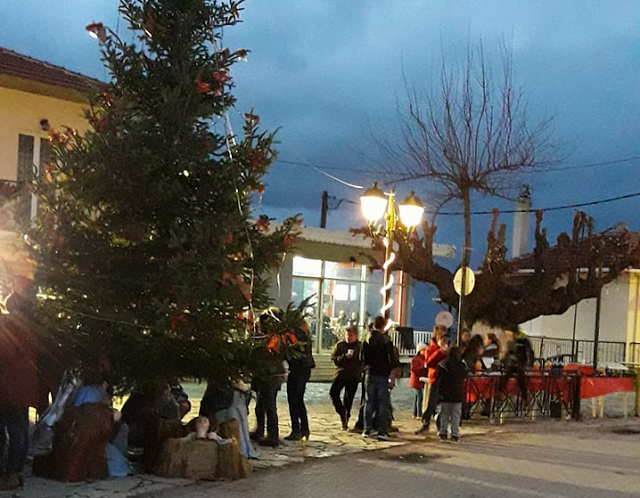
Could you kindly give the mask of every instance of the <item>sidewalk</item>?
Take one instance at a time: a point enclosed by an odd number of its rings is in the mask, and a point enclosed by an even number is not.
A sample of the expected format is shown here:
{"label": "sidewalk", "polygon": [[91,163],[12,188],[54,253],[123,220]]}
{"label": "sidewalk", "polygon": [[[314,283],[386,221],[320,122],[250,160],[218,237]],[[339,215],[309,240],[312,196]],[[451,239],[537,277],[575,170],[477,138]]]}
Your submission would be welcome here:
{"label": "sidewalk", "polygon": [[[287,442],[277,449],[259,447],[260,458],[251,460],[255,472],[328,457],[389,448],[411,443],[422,442],[429,444],[436,439],[432,431],[427,437],[414,435],[414,431],[420,425],[419,421],[410,418],[410,393],[405,384],[393,390],[392,399],[395,411],[395,426],[400,430],[391,434],[391,439],[387,442],[365,439],[359,434],[343,431],[338,417],[335,413],[328,397],[329,384],[309,384],[306,398],[310,422],[311,436],[308,442]],[[142,474],[90,483],[70,484],[33,477],[28,471],[26,475],[25,487],[18,491],[0,493],[0,497],[11,496],[29,498],[89,498],[132,497],[192,485],[192,480],[163,478],[147,474]],[[504,433],[535,431],[539,423],[510,423],[503,426],[491,425],[485,422],[464,423],[461,432],[463,437]],[[281,437],[289,433],[289,416],[285,389],[279,393],[278,409]],[[184,386],[193,401],[193,411],[184,419],[188,421],[193,413],[197,414],[200,399],[205,386],[191,384]],[[583,424],[550,421],[543,424],[556,430],[577,430]],[[350,427],[355,423],[357,412],[354,406]],[[588,426],[593,428],[600,427],[596,421]],[[620,418],[619,425],[624,426],[627,422]],[[254,425],[252,412],[249,424]]]}

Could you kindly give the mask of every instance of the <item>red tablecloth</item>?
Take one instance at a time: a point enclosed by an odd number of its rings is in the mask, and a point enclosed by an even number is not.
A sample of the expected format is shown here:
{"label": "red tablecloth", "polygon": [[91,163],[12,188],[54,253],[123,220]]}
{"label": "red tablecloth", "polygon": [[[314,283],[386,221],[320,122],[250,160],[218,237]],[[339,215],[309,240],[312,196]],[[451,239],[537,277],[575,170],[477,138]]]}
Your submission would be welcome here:
{"label": "red tablecloth", "polygon": [[[580,396],[583,399],[600,396],[616,392],[627,392],[634,391],[633,379],[629,377],[600,377],[580,376],[581,385]],[[541,375],[527,377],[528,389],[535,392],[545,389],[553,396],[559,395],[567,402],[570,396],[569,387],[570,379],[563,377],[549,377]],[[466,391],[466,402],[474,403],[479,399],[491,399],[495,394],[499,381],[499,377],[470,376],[467,380]],[[508,394],[514,395],[518,394],[518,386],[516,380],[511,377],[504,388]]]}
{"label": "red tablecloth", "polygon": [[629,377],[587,377],[583,376],[581,379],[581,389],[580,393],[582,399],[595,397],[617,392],[625,392],[634,391],[633,379]]}

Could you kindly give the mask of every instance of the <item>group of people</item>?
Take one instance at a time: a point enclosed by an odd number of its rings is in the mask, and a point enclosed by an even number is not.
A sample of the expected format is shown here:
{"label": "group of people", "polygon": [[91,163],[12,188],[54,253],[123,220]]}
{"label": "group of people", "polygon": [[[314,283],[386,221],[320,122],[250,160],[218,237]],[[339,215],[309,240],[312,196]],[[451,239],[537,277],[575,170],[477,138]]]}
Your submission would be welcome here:
{"label": "group of people", "polygon": [[[280,331],[285,312],[275,308],[264,313],[259,320],[262,345],[258,350],[263,356],[264,372],[254,373],[250,387],[240,380],[232,386],[209,385],[201,404],[200,415],[209,418],[215,426],[233,417],[240,422],[243,454],[248,457],[255,456],[250,440],[265,446],[275,447],[281,444],[277,408],[277,395],[285,381],[292,431],[283,439],[291,441],[307,440],[311,434],[304,398],[307,384],[315,364],[312,351],[312,337],[307,322],[302,318],[284,334]],[[503,348],[495,334],[469,336],[464,330],[457,346],[450,345],[447,328],[437,324],[429,344],[419,344],[411,365],[410,386],[414,391],[413,415],[423,421],[418,433],[427,431],[439,405],[438,432],[442,439],[447,439],[449,425],[452,441],[458,441],[464,379],[469,371],[503,369],[506,377],[515,376],[525,397],[524,371],[533,359],[531,345],[522,333],[511,334],[508,347]],[[329,394],[344,430],[348,429],[358,386],[362,385],[357,421],[353,429],[362,432],[362,436],[386,441],[393,417],[390,394],[401,371],[399,354],[388,335],[387,320],[380,315],[372,319],[366,339],[360,342],[358,325],[346,323],[344,338],[334,346],[332,359],[337,369]],[[29,408],[40,405],[36,361],[37,349],[28,317],[28,301],[17,293],[6,302],[8,314],[0,315],[0,451],[8,456],[1,462],[0,489],[14,489],[22,484],[22,473],[29,447]],[[167,385],[158,392],[134,391],[117,420],[110,444],[126,455],[126,442],[135,440],[145,423],[147,405],[157,408],[158,416],[180,421],[191,408],[188,397],[180,387]],[[76,398],[75,407],[86,403],[101,403],[109,397],[102,382],[88,382]],[[251,390],[255,391],[256,428],[249,433],[247,416]],[[426,409],[422,408],[425,382],[427,386]]]}
{"label": "group of people", "polygon": [[399,355],[387,333],[387,320],[380,315],[371,322],[369,335],[363,343],[358,340],[358,328],[354,326],[346,328],[344,340],[337,343],[333,351],[332,359],[337,368],[329,393],[334,407],[341,420],[343,429],[347,429],[356,392],[359,384],[363,385],[358,417],[354,429],[362,432],[364,437],[376,437],[380,440],[387,440],[391,419],[390,390],[395,386],[395,380],[401,373]]}
{"label": "group of people", "polygon": [[283,312],[278,309],[271,309],[260,317],[260,329],[266,337],[266,346],[263,351],[266,356],[267,371],[252,380],[252,388],[256,393],[255,413],[257,424],[255,429],[250,434],[251,439],[264,446],[275,447],[280,446],[277,406],[277,395],[285,378],[284,363],[288,364],[288,372],[286,376],[287,396],[291,421],[291,433],[283,439],[291,441],[306,440],[310,434],[307,412],[304,397],[307,383],[315,364],[312,351],[312,340],[308,323],[301,318],[299,326],[294,327],[290,333],[284,336],[277,333],[270,333],[271,326],[280,322],[283,318]]}
{"label": "group of people", "polygon": [[[422,343],[417,346],[417,352],[411,362],[410,387],[413,391],[413,416],[422,420],[422,426],[416,430],[416,434],[427,432],[439,405],[440,409],[437,420],[437,426],[439,437],[445,441],[448,437],[448,426],[450,426],[452,442],[458,441],[460,421],[464,402],[464,380],[469,372],[474,373],[482,371],[503,371],[497,391],[502,392],[508,379],[512,377],[516,377],[522,398],[527,400],[526,369],[533,364],[533,350],[530,342],[522,331],[506,331],[508,342],[504,351],[496,334],[490,332],[485,336],[478,334],[471,337],[466,330],[461,331],[458,346],[451,346],[446,327],[442,325],[436,325],[429,345]],[[426,381],[427,399],[426,407],[423,411],[423,394]]]}

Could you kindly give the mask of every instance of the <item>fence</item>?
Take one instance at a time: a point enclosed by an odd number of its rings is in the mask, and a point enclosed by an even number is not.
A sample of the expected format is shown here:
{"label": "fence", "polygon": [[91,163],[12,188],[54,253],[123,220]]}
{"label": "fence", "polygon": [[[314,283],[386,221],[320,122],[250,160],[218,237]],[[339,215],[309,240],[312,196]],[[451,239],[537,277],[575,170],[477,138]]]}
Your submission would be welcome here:
{"label": "fence", "polygon": [[431,331],[423,331],[413,330],[412,343],[405,338],[403,338],[403,335],[400,331],[396,330],[389,333],[393,343],[398,349],[401,357],[414,356],[417,351],[416,347],[420,342],[428,344],[431,339],[432,333]]}
{"label": "fence", "polygon": [[627,361],[634,363],[640,363],[640,343],[636,342],[631,342],[633,343],[629,343],[628,350],[628,357]]}
{"label": "fence", "polygon": [[[544,359],[565,354],[565,361],[584,364],[592,364],[594,357],[594,340],[576,340],[538,336],[528,336],[530,340],[536,357]],[[620,363],[629,362],[640,363],[640,343],[636,342],[627,344],[619,341],[598,341],[598,363]],[[403,336],[412,330],[408,328],[403,332],[396,330],[389,333],[394,345],[398,348],[401,357],[410,357],[416,355],[416,345],[422,342],[428,345],[433,332],[427,331],[413,330],[412,337]]]}
{"label": "fence", "polygon": [[[535,337],[529,336],[536,357],[541,358],[547,358],[560,355],[566,355],[567,358],[576,363],[592,364],[594,359],[594,348],[595,342],[592,340],[576,340],[544,337]],[[627,361],[626,354],[626,343],[615,341],[599,341],[597,358],[599,363],[622,363]],[[640,345],[635,349],[640,360]]]}

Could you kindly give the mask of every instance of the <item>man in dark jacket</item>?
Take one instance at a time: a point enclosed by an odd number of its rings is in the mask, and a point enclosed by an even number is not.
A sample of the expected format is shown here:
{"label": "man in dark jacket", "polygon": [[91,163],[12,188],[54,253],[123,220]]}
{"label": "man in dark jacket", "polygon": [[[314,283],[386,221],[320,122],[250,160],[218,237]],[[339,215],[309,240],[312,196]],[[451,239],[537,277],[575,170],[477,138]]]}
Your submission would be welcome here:
{"label": "man in dark jacket", "polygon": [[[337,368],[334,379],[329,392],[333,405],[341,420],[343,429],[346,431],[351,410],[357,387],[361,380],[363,364],[360,356],[361,344],[358,340],[358,330],[356,326],[346,328],[345,340],[337,343],[333,351],[332,360]],[[341,393],[344,388],[344,401],[341,400]]]}
{"label": "man in dark jacket", "polygon": [[508,339],[507,350],[504,361],[504,372],[500,379],[498,387],[498,396],[502,396],[509,378],[515,377],[519,387],[521,398],[525,405],[528,403],[528,394],[526,376],[526,369],[532,365],[534,360],[534,355],[531,343],[526,335],[523,331],[513,327],[516,332],[509,330],[505,331]]}
{"label": "man in dark jacket", "polygon": [[379,440],[387,440],[387,412],[389,401],[389,379],[391,372],[396,365],[394,347],[385,330],[384,330],[386,319],[378,315],[374,320],[370,336],[362,345],[363,358],[365,369],[365,380],[366,396],[364,432],[363,436],[370,437],[373,428],[375,416]]}
{"label": "man in dark jacket", "polygon": [[461,360],[459,347],[455,346],[449,349],[447,358],[438,364],[436,374],[438,389],[438,396],[440,404],[439,436],[441,440],[446,440],[449,422],[451,426],[451,437],[452,441],[457,442],[459,437],[459,429],[461,414],[462,403],[464,399],[464,382],[467,372],[467,368],[464,362]]}

